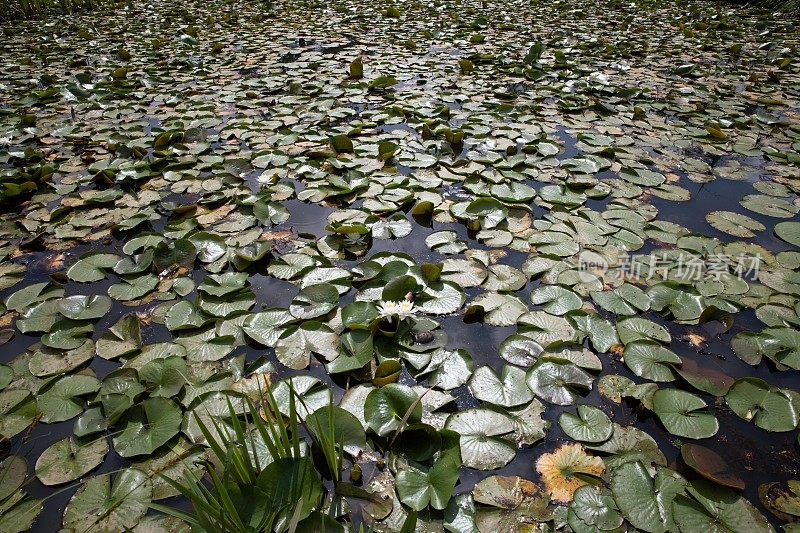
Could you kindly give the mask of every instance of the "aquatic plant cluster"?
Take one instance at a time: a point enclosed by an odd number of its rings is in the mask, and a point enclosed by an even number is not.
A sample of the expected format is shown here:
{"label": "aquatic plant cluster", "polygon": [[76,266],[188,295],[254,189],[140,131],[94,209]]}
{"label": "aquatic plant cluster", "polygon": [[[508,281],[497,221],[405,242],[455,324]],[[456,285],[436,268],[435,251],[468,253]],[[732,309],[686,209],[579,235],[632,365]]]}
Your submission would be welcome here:
{"label": "aquatic plant cluster", "polygon": [[45,17],[52,14],[66,15],[83,10],[96,9],[113,5],[105,0],[0,0],[0,21],[39,18]]}
{"label": "aquatic plant cluster", "polygon": [[647,531],[794,531],[800,512],[800,457],[798,453],[800,342],[800,150],[798,34],[792,21],[753,8],[689,1],[372,2],[361,0],[246,2],[154,0],[105,13],[4,24],[0,52],[0,432],[5,442],[0,470],[0,530],[129,531],[344,531]]}

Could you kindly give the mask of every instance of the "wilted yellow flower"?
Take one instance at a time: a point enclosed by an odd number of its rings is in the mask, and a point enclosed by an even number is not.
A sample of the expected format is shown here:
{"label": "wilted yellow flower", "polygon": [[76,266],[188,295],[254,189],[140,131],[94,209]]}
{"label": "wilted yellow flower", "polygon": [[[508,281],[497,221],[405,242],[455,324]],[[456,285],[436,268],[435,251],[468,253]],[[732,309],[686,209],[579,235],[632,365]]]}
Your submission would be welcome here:
{"label": "wilted yellow flower", "polygon": [[705,345],[708,340],[699,333],[693,331],[689,331],[685,336],[685,337],[693,347],[700,347]]}
{"label": "wilted yellow flower", "polygon": [[578,473],[599,476],[604,472],[604,463],[599,457],[593,456],[585,452],[582,446],[576,443],[563,445],[553,452],[541,455],[536,463],[536,470],[541,476],[546,488],[552,499],[566,504],[571,501],[576,490],[587,483],[573,474]]}

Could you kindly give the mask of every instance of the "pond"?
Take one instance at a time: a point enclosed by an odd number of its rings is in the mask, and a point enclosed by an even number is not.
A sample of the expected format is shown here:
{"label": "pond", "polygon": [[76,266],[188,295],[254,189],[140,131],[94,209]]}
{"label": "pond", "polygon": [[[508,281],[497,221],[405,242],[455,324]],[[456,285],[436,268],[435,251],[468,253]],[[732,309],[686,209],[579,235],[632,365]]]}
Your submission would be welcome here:
{"label": "pond", "polygon": [[[796,22],[784,16],[728,3],[687,1],[507,2],[484,0],[379,3],[362,0],[272,2],[158,0],[62,17],[3,23],[0,47],[0,531],[188,531],[187,524],[150,506],[193,507],[165,478],[181,481],[225,468],[208,439],[245,424],[250,441],[232,443],[262,464],[264,492],[238,500],[240,511],[274,507],[276,530],[473,531],[795,531],[800,513],[800,331],[800,73]],[[303,457],[277,458],[255,429],[253,415],[304,440]],[[340,470],[329,468],[323,440],[309,423],[330,416]],[[307,467],[315,482],[295,484],[291,473]]]}

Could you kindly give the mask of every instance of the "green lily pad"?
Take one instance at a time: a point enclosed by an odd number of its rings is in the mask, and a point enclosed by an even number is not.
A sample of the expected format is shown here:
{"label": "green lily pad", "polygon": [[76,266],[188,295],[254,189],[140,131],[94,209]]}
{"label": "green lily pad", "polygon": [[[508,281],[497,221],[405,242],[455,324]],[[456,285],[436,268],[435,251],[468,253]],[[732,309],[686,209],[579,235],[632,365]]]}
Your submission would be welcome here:
{"label": "green lily pad", "polygon": [[120,422],[121,432],[113,437],[114,450],[122,457],[128,457],[145,454],[150,454],[168,441],[180,431],[182,416],[180,408],[170,399],[154,397],[147,399],[127,412]]}
{"label": "green lily pad", "polygon": [[655,476],[651,476],[647,468],[639,461],[626,463],[615,469],[612,474],[610,485],[615,501],[624,517],[636,528],[651,533],[663,533],[676,530],[672,503],[676,497],[684,492],[687,482],[680,475],[665,468],[657,468]]}
{"label": "green lily pad", "polygon": [[794,403],[788,394],[779,389],[772,387],[761,379],[750,377],[738,379],[729,390],[725,398],[732,411],[745,420],[752,421],[759,427],[768,431],[790,431],[796,428],[798,424],[798,414]]}
{"label": "green lily pad", "polygon": [[309,364],[312,353],[317,353],[330,361],[338,357],[339,337],[331,328],[322,322],[312,321],[306,321],[299,325],[290,326],[283,331],[275,342],[275,350],[278,360],[289,368],[298,369],[306,368]]}
{"label": "green lily pad", "polygon": [[92,375],[76,374],[78,375],[66,375],[55,381],[42,390],[37,398],[38,407],[42,414],[42,421],[50,423],[68,420],[80,414],[83,410],[84,402],[81,397],[97,391],[100,387],[100,382]]}
{"label": "green lily pad", "polygon": [[6,308],[19,312],[23,312],[33,305],[48,300],[56,298],[60,298],[64,296],[64,289],[62,286],[48,282],[42,282],[29,285],[18,290],[9,296],[5,301]]}
{"label": "green lily pad", "polygon": [[653,394],[653,410],[667,430],[674,435],[688,438],[699,439],[711,437],[719,431],[719,423],[711,412],[702,410],[706,406],[705,402],[696,395],[677,389],[660,389]]}
{"label": "green lily pad", "polygon": [[122,531],[135,527],[148,510],[152,493],[152,485],[144,473],[137,469],[129,468],[116,473],[112,479],[112,474],[103,474],[92,478],[82,485],[69,501],[64,512],[64,527],[82,531]]}
{"label": "green lily pad", "polygon": [[747,531],[757,533],[762,532],[766,533],[775,531],[767,520],[752,504],[728,488],[722,487],[705,480],[699,480],[691,483],[687,488],[688,496],[680,495],[675,498],[673,509],[675,521],[682,531]]}
{"label": "green lily pad", "polygon": [[440,450],[433,456],[430,467],[411,465],[398,472],[395,480],[398,496],[401,502],[416,511],[420,511],[430,506],[435,509],[444,509],[452,496],[452,492],[459,478],[459,469],[461,462],[459,443],[459,436],[455,432],[444,430],[442,434],[442,444]]}
{"label": "green lily pad", "polygon": [[192,302],[185,300],[177,303],[169,308],[164,318],[164,325],[171,331],[176,331],[193,329],[201,327],[209,321],[209,317],[205,316]]}
{"label": "green lily pad", "polygon": [[105,438],[100,438],[83,443],[71,436],[56,442],[44,451],[37,460],[35,470],[36,475],[44,485],[55,485],[69,482],[81,477],[102,463],[108,450],[108,446]]}
{"label": "green lily pad", "polygon": [[469,380],[469,387],[476,399],[505,407],[511,407],[521,405],[529,402],[533,399],[533,395],[525,380],[526,374],[524,370],[513,366],[505,365],[499,378],[490,367],[484,366],[477,369]]}
{"label": "green lily pad", "polygon": [[92,359],[94,355],[94,344],[91,340],[87,340],[77,348],[64,351],[42,346],[35,352],[28,363],[28,367],[32,375],[39,377],[43,377],[66,373],[75,369]]}
{"label": "green lily pad", "polygon": [[783,240],[795,246],[800,247],[800,222],[792,222],[779,222],[774,228],[774,233]]}
{"label": "green lily pad", "polygon": [[78,295],[62,298],[58,303],[59,312],[64,316],[70,319],[81,320],[89,320],[101,318],[107,314],[110,309],[112,304],[112,300],[106,296],[102,295],[86,296]]}
{"label": "green lily pad", "polygon": [[97,355],[106,359],[114,359],[131,354],[139,350],[142,346],[141,329],[141,324],[138,317],[134,314],[129,314],[124,316],[115,324],[102,333],[96,344],[96,349]]}
{"label": "green lily pad", "polygon": [[200,476],[203,469],[203,462],[206,458],[206,448],[199,445],[194,445],[182,436],[170,441],[144,460],[133,463],[133,467],[145,473],[149,479],[153,489],[152,500],[159,500],[176,496],[180,494],[165,478],[173,480],[185,480],[188,475]]}
{"label": "green lily pad", "polygon": [[669,364],[681,364],[682,360],[672,351],[655,342],[644,340],[637,340],[626,345],[623,354],[626,365],[637,375],[646,379],[659,382],[672,381],[676,378]]}
{"label": "green lily pad", "polygon": [[86,283],[99,281],[105,278],[106,274],[105,270],[110,270],[116,265],[120,258],[114,254],[98,252],[90,252],[83,255],[73,264],[67,270],[67,276],[73,281]]}
{"label": "green lily pad", "polygon": [[744,196],[740,202],[742,206],[751,211],[764,215],[777,218],[790,218],[796,215],[800,211],[800,207],[783,199],[771,196],[754,194]]}
{"label": "green lily pad", "polygon": [[27,473],[27,464],[24,458],[16,455],[10,455],[0,462],[0,500],[4,500],[9,496],[14,493],[22,486],[25,481]]}
{"label": "green lily pad", "polygon": [[304,288],[299,293],[293,300],[289,308],[290,312],[295,318],[302,319],[307,319],[319,317],[327,313],[339,304],[339,292],[334,286],[328,283],[322,283]]}
{"label": "green lily pad", "polygon": [[109,287],[107,292],[109,297],[122,301],[128,301],[135,300],[142,297],[154,289],[158,284],[158,278],[152,274],[146,274],[122,278],[120,282]]}
{"label": "green lily pad", "polygon": [[626,345],[631,342],[641,340],[652,340],[664,343],[668,343],[672,340],[669,332],[662,326],[652,321],[638,317],[633,317],[618,321],[616,325],[619,337],[622,343]]}
{"label": "green lily pad", "polygon": [[504,414],[486,409],[469,409],[450,415],[446,422],[445,427],[459,434],[462,461],[467,467],[483,470],[489,470],[502,467],[510,462],[516,454],[516,445],[503,437],[514,430],[514,425],[512,419]]}
{"label": "green lily pad", "polygon": [[578,309],[582,306],[582,301],[579,295],[567,288],[556,285],[550,285],[535,289],[531,294],[531,300],[536,305],[541,305],[544,311],[551,314],[559,316]]}
{"label": "green lily pad", "polygon": [[526,379],[529,387],[537,396],[551,403],[559,405],[572,405],[580,396],[582,391],[592,389],[593,377],[572,363],[563,363],[539,360],[541,361],[528,371]]}
{"label": "green lily pad", "polygon": [[465,349],[449,350],[441,348],[432,353],[430,362],[427,366],[419,375],[428,375],[428,381],[431,386],[435,386],[444,390],[450,390],[465,384],[473,373],[474,365],[472,358]]}
{"label": "green lily pad", "polygon": [[504,339],[500,346],[500,356],[508,362],[518,366],[529,367],[533,365],[544,350],[540,344],[526,335],[512,335]]}
{"label": "green lily pad", "polygon": [[571,438],[578,441],[583,442],[597,443],[605,441],[610,438],[613,432],[613,426],[608,416],[599,409],[589,405],[577,405],[577,415],[569,412],[563,412],[559,417],[559,424],[563,431]]}
{"label": "green lily pad", "polygon": [[408,386],[393,383],[373,390],[369,393],[364,404],[364,415],[369,429],[382,437],[402,430],[405,425],[420,422],[422,415],[422,405],[417,394]]}
{"label": "green lily pad", "polygon": [[764,225],[748,216],[739,213],[727,211],[715,211],[707,214],[706,219],[709,224],[716,229],[730,235],[745,238],[755,237],[755,231],[762,231],[766,229]]}
{"label": "green lily pad", "polygon": [[604,531],[611,531],[621,526],[624,519],[618,508],[611,492],[607,489],[591,485],[584,485],[576,490],[569,508],[568,521],[574,532],[594,529]]}

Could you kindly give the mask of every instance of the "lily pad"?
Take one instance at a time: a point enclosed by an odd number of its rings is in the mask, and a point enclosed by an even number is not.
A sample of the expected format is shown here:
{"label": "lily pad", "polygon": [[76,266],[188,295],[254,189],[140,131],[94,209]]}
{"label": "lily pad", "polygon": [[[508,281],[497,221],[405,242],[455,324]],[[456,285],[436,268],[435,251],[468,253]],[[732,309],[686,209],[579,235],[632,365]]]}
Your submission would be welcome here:
{"label": "lily pad", "polygon": [[717,530],[760,532],[773,532],[774,530],[768,521],[753,505],[730,489],[716,485],[705,480],[693,481],[687,488],[687,492],[693,497],[680,495],[675,498],[674,507],[674,520],[682,531],[712,531]]}
{"label": "lily pad", "polygon": [[57,442],[46,449],[37,460],[35,470],[36,475],[44,485],[55,485],[69,482],[81,477],[102,463],[108,450],[108,446],[105,438],[100,438],[81,443],[74,437],[70,436]]}
{"label": "lily pad", "polygon": [[672,434],[683,437],[697,439],[707,438],[716,434],[719,428],[719,423],[711,412],[702,410],[706,405],[704,401],[696,395],[677,389],[660,389],[653,394],[653,410],[667,430]]}
{"label": "lily pad", "polygon": [[577,441],[595,443],[602,442],[610,438],[613,432],[613,427],[611,421],[606,414],[599,409],[589,405],[577,405],[577,415],[569,412],[563,412],[560,416],[558,422],[564,432],[571,438]]}
{"label": "lily pad", "polygon": [[655,342],[644,340],[637,340],[626,345],[623,353],[626,365],[638,376],[657,382],[673,381],[675,377],[669,364],[681,364],[682,360],[672,351]]}
{"label": "lily pad", "polygon": [[380,436],[385,436],[402,430],[404,426],[421,421],[422,415],[422,405],[418,396],[410,387],[398,384],[388,384],[382,387],[372,390],[368,395],[364,404],[364,415],[367,423],[367,427]]}
{"label": "lily pad", "polygon": [[37,403],[42,415],[42,421],[50,423],[68,420],[78,415],[83,411],[84,402],[81,397],[97,391],[100,387],[100,383],[95,377],[90,375],[77,374],[63,376],[43,389],[37,399]]}
{"label": "lily pad", "polygon": [[154,397],[145,400],[131,409],[120,421],[121,432],[113,437],[114,450],[122,457],[128,457],[145,454],[150,454],[168,441],[180,431],[182,416],[180,408],[170,399]]}
{"label": "lily pad", "polygon": [[730,389],[725,397],[727,403],[736,414],[747,421],[753,421],[757,426],[769,431],[790,431],[796,428],[798,424],[798,414],[795,405],[790,396],[781,390],[772,387],[761,379],[752,378],[740,378]]}
{"label": "lily pad", "polygon": [[640,461],[624,463],[612,472],[610,485],[615,501],[623,515],[635,528],[651,533],[663,533],[676,530],[672,503],[686,488],[686,480],[676,473],[664,468],[657,468],[654,478]]}
{"label": "lily pad", "polygon": [[445,427],[459,434],[462,461],[467,467],[483,470],[489,470],[501,467],[509,463],[516,454],[516,445],[503,437],[514,430],[514,425],[512,419],[504,414],[486,409],[475,408],[466,410],[450,415],[446,422]]}
{"label": "lily pad", "polygon": [[309,365],[311,353],[317,353],[329,360],[333,360],[338,354],[339,336],[324,323],[315,321],[307,321],[297,326],[290,326],[283,331],[275,342],[275,351],[279,361],[291,369],[304,369]]}
{"label": "lily pad", "polygon": [[533,393],[546,401],[559,405],[571,405],[578,399],[583,391],[591,389],[593,381],[593,377],[572,363],[562,363],[550,361],[541,361],[528,371],[526,379],[529,386]]}
{"label": "lily pad", "polygon": [[112,478],[112,474],[103,474],[92,478],[82,485],[69,501],[64,512],[64,527],[87,532],[122,531],[135,527],[148,510],[152,493],[152,485],[144,473],[137,469],[129,468],[118,472]]}
{"label": "lily pad", "polygon": [[731,471],[731,468],[724,459],[711,449],[696,444],[686,443],[681,446],[681,457],[686,464],[702,476],[713,482],[736,489],[743,490],[745,487],[745,483]]}
{"label": "lily pad", "polygon": [[777,236],[783,240],[795,246],[800,247],[800,222],[780,222],[774,227],[774,231]]}
{"label": "lily pad", "polygon": [[748,216],[733,212],[727,211],[715,211],[707,214],[706,219],[711,226],[718,230],[731,235],[744,238],[755,237],[755,231],[762,231],[766,229],[764,225]]}
{"label": "lily pad", "polygon": [[511,407],[528,403],[534,397],[525,380],[526,372],[518,367],[505,365],[499,378],[490,367],[484,366],[477,369],[469,380],[469,387],[476,399],[505,407]]}
{"label": "lily pad", "polygon": [[586,477],[598,477],[603,474],[605,468],[602,459],[587,453],[581,445],[572,443],[563,445],[551,453],[547,453],[540,455],[536,462],[536,470],[541,476],[547,491],[555,501],[566,503],[572,501],[575,492],[578,488],[587,485]]}

